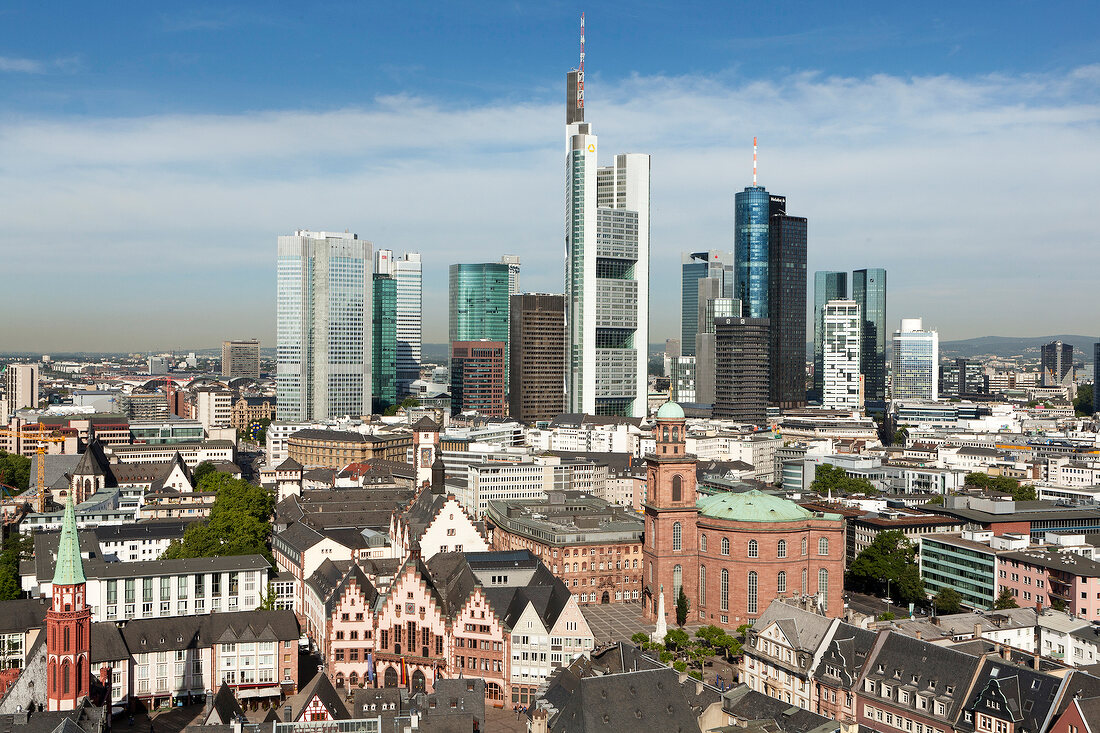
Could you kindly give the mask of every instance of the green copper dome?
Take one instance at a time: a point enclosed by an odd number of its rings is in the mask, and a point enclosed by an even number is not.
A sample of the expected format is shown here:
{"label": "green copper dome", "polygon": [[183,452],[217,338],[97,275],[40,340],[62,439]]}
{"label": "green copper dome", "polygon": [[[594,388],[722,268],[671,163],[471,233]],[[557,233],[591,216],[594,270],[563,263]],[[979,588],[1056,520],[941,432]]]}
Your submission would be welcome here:
{"label": "green copper dome", "polygon": [[85,584],[86,579],[83,571],[72,492],[69,490],[64,512],[62,528],[58,546],[53,586]]}
{"label": "green copper dome", "polygon": [[[753,522],[785,522],[803,520],[813,517],[813,513],[791,501],[755,490],[744,492],[723,492],[708,496],[700,497],[697,501],[697,507],[701,515],[714,518]],[[825,515],[830,519],[837,515]]]}
{"label": "green copper dome", "polygon": [[670,420],[680,420],[685,419],[685,414],[682,408],[676,402],[669,400],[660,407],[656,414],[656,418],[659,420],[665,419]]}

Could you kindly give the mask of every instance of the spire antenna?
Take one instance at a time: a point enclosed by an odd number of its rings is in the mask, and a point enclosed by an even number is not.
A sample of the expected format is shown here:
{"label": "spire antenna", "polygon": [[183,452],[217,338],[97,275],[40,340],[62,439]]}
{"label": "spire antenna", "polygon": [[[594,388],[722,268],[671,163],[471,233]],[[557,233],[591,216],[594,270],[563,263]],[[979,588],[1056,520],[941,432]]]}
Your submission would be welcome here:
{"label": "spire antenna", "polygon": [[582,11],[580,22],[580,42],[579,69],[577,84],[577,109],[583,109],[584,103],[584,75],[585,53],[585,15]]}
{"label": "spire antenna", "polygon": [[753,187],[757,187],[757,139],[754,135],[753,146]]}

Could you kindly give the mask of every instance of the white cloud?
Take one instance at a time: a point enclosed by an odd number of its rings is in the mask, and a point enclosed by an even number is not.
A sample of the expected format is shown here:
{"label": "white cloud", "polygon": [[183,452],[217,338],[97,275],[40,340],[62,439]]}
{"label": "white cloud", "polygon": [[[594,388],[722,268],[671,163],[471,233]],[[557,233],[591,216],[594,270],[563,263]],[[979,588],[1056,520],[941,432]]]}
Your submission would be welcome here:
{"label": "white cloud", "polygon": [[44,67],[42,63],[32,59],[8,57],[4,57],[0,56],[0,72],[35,73],[43,73]]}
{"label": "white cloud", "polygon": [[[351,229],[380,246],[424,252],[431,341],[446,338],[446,265],[519,253],[524,260],[524,288],[562,290],[563,114],[556,92],[552,101],[498,102],[459,109],[412,97],[382,97],[366,108],[272,111],[253,114],[92,119],[17,120],[0,123],[0,191],[5,208],[0,256],[15,275],[4,299],[42,298],[44,276],[52,282],[46,304],[17,323],[0,327],[2,348],[134,348],[212,344],[237,332],[273,338],[274,238],[295,228]],[[732,247],[732,194],[750,182],[752,136],[761,137],[760,183],[788,197],[790,211],[810,219],[810,270],[886,266],[890,282],[889,318],[920,314],[946,336],[1091,332],[1100,300],[1092,275],[1100,269],[1094,209],[1100,190],[1100,66],[1047,75],[903,78],[881,75],[853,79],[801,73],[771,82],[733,77],[634,77],[612,85],[590,77],[588,113],[604,152],[640,151],[653,153],[653,342],[675,333],[679,322],[679,251]]]}

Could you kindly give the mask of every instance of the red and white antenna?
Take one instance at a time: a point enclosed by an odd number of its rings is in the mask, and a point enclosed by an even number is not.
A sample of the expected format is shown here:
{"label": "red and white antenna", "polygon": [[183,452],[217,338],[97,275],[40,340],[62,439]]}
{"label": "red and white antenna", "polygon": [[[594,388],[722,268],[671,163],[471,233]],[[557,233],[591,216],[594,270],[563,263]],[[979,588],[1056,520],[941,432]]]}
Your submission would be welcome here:
{"label": "red and white antenna", "polygon": [[757,187],[757,139],[754,135],[753,148],[753,187]]}
{"label": "red and white antenna", "polygon": [[583,11],[581,15],[580,27],[581,31],[580,38],[580,47],[579,70],[577,85],[577,109],[583,109],[584,103],[584,73],[585,51],[585,19]]}

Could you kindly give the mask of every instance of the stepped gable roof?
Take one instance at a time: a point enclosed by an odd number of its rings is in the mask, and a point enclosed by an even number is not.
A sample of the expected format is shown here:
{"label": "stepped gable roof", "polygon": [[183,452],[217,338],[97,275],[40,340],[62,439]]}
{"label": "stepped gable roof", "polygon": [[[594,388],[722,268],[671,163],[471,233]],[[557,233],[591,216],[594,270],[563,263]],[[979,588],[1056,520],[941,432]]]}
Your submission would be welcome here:
{"label": "stepped gable roof", "polygon": [[299,471],[303,469],[303,465],[293,459],[288,457],[281,463],[275,467],[275,470],[280,471]]}
{"label": "stepped gable roof", "polygon": [[222,682],[212,703],[211,713],[204,721],[206,725],[214,724],[229,725],[240,720],[244,713],[232,690],[226,683]]}
{"label": "stepped gable roof", "polygon": [[363,590],[368,606],[373,604],[378,596],[376,589],[360,566],[351,561],[334,561],[327,558],[306,581],[324,602],[327,616],[331,614],[344,589],[353,581]]}
{"label": "stepped gable roof", "polygon": [[333,686],[327,674],[317,673],[314,677],[296,697],[298,705],[292,708],[292,718],[295,722],[301,720],[313,699],[317,698],[329,713],[331,720],[345,720],[350,718],[351,716],[341,697]]}
{"label": "stepped gable roof", "polygon": [[[100,662],[112,662],[120,660],[128,660],[130,655],[118,626],[113,622],[97,622],[90,625],[90,661],[94,664]],[[92,667],[93,674],[97,672],[97,668]]]}
{"label": "stepped gable roof", "polygon": [[426,564],[431,576],[431,581],[441,599],[444,614],[449,617],[453,617],[459,612],[469,596],[479,584],[463,554],[459,552],[448,552],[435,554]]}
{"label": "stepped gable roof", "polygon": [[665,731],[672,733],[700,732],[698,716],[679,682],[677,673],[670,668],[591,677],[579,677],[566,667],[544,697],[558,709],[549,722],[549,730],[555,732],[584,733],[598,731],[602,733],[635,733],[640,730]]}
{"label": "stepped gable roof", "polygon": [[[1063,680],[1060,676],[1045,673],[994,658],[986,658],[971,689],[969,697],[965,702],[964,709],[981,712],[992,708],[994,717],[1010,716],[1015,728],[1034,732],[1043,730],[1048,714],[1056,702],[1056,697]],[[963,716],[956,724],[956,731],[971,731],[975,729],[973,720],[968,723]]]}
{"label": "stepped gable roof", "polygon": [[779,733],[822,733],[839,730],[839,724],[833,720],[751,689],[746,685],[738,685],[722,695],[723,711],[738,719],[745,727],[735,727],[734,730],[742,730]]}
{"label": "stepped gable roof", "polygon": [[[842,622],[836,629],[824,651],[814,674],[831,685],[845,689],[850,689],[856,684],[872,650],[877,636],[875,632]],[[832,674],[834,668],[840,674]]]}
{"label": "stepped gable roof", "polygon": [[447,496],[432,493],[429,487],[420,491],[413,500],[399,515],[400,520],[408,527],[410,539],[415,541],[420,539],[424,532],[437,515],[447,500]]}

